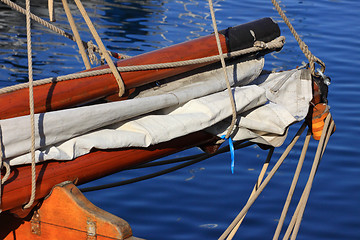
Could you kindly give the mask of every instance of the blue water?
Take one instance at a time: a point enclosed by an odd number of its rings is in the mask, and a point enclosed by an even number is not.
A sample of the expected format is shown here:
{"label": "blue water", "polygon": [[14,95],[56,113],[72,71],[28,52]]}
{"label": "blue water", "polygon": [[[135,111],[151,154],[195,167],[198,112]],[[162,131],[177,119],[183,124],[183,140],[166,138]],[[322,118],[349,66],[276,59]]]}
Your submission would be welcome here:
{"label": "blue water", "polygon": [[[281,5],[296,29],[313,53],[325,62],[327,67],[326,73],[333,80],[330,86],[329,103],[338,128],[329,143],[315,179],[298,237],[298,239],[360,239],[360,140],[360,84],[359,80],[360,44],[360,0],[304,0],[300,1],[282,0]],[[151,239],[217,239],[245,204],[267,153],[259,148],[253,146],[236,151],[236,163],[235,174],[230,174],[230,154],[223,154],[184,169],[150,180],[126,186],[85,194],[96,205],[127,220],[132,227],[135,236]],[[83,2],[107,47],[111,50],[131,55],[135,55],[206,35],[212,32],[207,0],[152,1],[140,0],[112,0],[102,1],[90,0]],[[265,17],[271,17],[278,21],[283,35],[287,38],[285,48],[281,52],[266,56],[266,68],[280,70],[294,68],[306,60],[293,37],[272,6],[270,0],[219,0],[214,3],[220,29]],[[271,239],[283,206],[301,148],[297,146],[251,209],[239,230],[236,239]],[[0,87],[26,81],[27,77],[26,40],[23,16],[12,11],[0,4]],[[33,24],[34,79],[80,71],[84,69],[76,47],[72,42],[47,31],[37,24]],[[87,185],[102,184],[138,176],[152,172],[154,168],[132,171],[121,172]],[[57,0],[57,25],[69,31],[65,16]],[[37,0],[33,7],[35,13],[46,18],[46,0]],[[304,165],[304,174],[300,179],[300,186],[304,186],[312,162],[309,156]],[[89,40],[90,36],[83,22],[78,23],[83,39]],[[180,157],[199,152],[196,148],[175,155]],[[281,147],[275,151],[273,160],[277,159],[285,148]],[[74,5],[70,3],[76,20],[81,21]],[[314,152],[317,142],[311,142],[310,151]],[[290,131],[290,137],[299,125],[295,125]],[[295,194],[296,199],[301,194],[299,189]],[[295,209],[292,205],[290,214]]]}

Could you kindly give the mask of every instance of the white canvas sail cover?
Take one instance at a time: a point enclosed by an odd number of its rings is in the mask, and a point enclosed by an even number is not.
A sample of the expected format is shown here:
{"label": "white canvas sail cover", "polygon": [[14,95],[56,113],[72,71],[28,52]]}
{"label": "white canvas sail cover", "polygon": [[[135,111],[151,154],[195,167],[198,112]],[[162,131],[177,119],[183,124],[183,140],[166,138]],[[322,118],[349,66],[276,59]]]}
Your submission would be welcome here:
{"label": "white canvas sail cover", "polygon": [[[125,147],[146,147],[197,131],[204,130],[220,136],[224,133],[229,125],[228,119],[232,112],[228,94],[221,68],[186,77],[178,81],[145,91],[136,98],[129,100],[83,107],[40,114],[36,114],[36,161],[54,160],[70,160],[88,153],[92,148],[105,149],[111,149]],[[296,70],[260,76],[264,62],[262,58],[242,62],[228,66],[227,70],[236,103],[236,108],[238,115],[238,122],[232,138],[236,140],[250,139],[255,142],[276,146],[282,145],[287,127],[294,122],[301,120],[306,116],[309,102],[312,98],[311,79],[308,70]],[[30,156],[28,152],[30,148],[30,121],[28,116],[24,116],[0,121],[3,155],[11,165],[30,163]]]}

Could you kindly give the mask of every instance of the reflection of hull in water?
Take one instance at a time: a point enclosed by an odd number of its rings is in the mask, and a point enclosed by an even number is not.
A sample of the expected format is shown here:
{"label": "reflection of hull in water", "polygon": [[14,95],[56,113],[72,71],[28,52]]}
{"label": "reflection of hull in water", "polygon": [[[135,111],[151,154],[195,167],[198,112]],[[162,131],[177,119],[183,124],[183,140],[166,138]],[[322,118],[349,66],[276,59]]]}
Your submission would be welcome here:
{"label": "reflection of hull in water", "polygon": [[[65,181],[70,181],[78,184],[82,184],[108,175],[133,166],[163,157],[191,147],[207,144],[213,144],[217,137],[204,132],[200,131],[181,137],[145,148],[131,148],[108,150],[95,150],[72,161],[52,162],[45,162],[37,165],[37,185],[36,200],[41,200],[48,194],[55,185]],[[118,86],[111,73],[99,76],[89,77],[42,85],[34,87],[35,112],[45,112],[72,107],[92,101],[109,97],[117,94]],[[157,63],[173,62],[218,55],[215,39],[213,35],[166,48],[118,62],[117,66],[127,66]],[[220,35],[224,53],[246,48],[252,46],[254,41],[254,31],[258,41],[268,42],[279,36],[280,32],[277,25],[270,19],[262,19],[262,20],[224,31]],[[2,205],[3,212],[9,210],[16,213],[20,216],[25,213],[20,209],[30,199],[31,179],[30,166],[12,167],[11,175],[3,186]],[[207,64],[199,64],[184,67],[121,73],[127,91],[146,84],[183,73],[201,67]],[[0,111],[1,119],[7,119],[28,114],[28,89],[24,89],[0,95],[0,102],[3,107]],[[107,68],[103,66],[96,69]]]}

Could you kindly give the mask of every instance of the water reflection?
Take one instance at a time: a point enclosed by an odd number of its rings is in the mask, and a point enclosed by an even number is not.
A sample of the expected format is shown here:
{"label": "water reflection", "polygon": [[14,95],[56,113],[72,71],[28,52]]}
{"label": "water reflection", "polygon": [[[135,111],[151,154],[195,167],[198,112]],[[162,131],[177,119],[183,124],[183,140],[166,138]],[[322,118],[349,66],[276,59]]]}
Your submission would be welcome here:
{"label": "water reflection", "polygon": [[[359,180],[359,148],[355,147],[359,130],[358,66],[359,50],[357,46],[359,37],[359,15],[360,1],[293,1],[287,0],[281,5],[297,30],[314,53],[327,63],[327,72],[333,78],[329,99],[337,126],[337,131],[330,140],[313,187],[300,231],[300,238],[305,239],[358,239],[360,235]],[[197,170],[202,168],[206,170],[193,172],[186,169],[169,175],[116,189],[103,190],[99,199],[99,192],[88,193],[87,197],[98,206],[124,218],[129,221],[136,236],[152,239],[216,239],[228,225],[246,200],[256,178],[255,173],[261,169],[258,165],[261,161],[253,161],[258,149],[248,148],[237,153],[239,160],[239,172],[233,175],[229,174],[228,165],[220,156],[195,166]],[[206,0],[125,0],[87,0],[83,3],[105,43],[111,49],[133,55],[212,33]],[[274,10],[270,1],[236,0],[214,2],[219,28],[236,25],[264,17],[271,17],[280,22],[281,31],[286,37],[286,45],[280,53],[268,55],[266,61],[267,69],[289,69],[300,64],[304,57],[293,38]],[[0,3],[0,86],[11,85],[17,80],[27,80],[24,17]],[[83,65],[77,54],[77,47],[70,41],[50,33],[37,24],[33,24],[34,64],[37,78],[46,77],[83,70]],[[274,178],[270,188],[254,207],[240,229],[241,239],[262,239],[266,236],[272,236],[276,225],[272,219],[278,218],[290,183],[288,171],[283,170]],[[68,1],[85,41],[91,38],[73,2]],[[56,25],[69,31],[69,27],[59,1],[55,1],[57,21]],[[34,11],[47,19],[46,0],[32,1]],[[124,173],[120,173],[100,180],[94,185],[108,183],[116,179],[124,179]],[[128,172],[126,176],[133,177],[148,173],[149,172]],[[286,162],[287,169],[296,167],[295,161]],[[191,181],[183,181],[190,177]],[[183,156],[193,153],[190,151]]]}
{"label": "water reflection", "polygon": [[[106,47],[110,50],[130,55],[135,55],[205,35],[212,32],[208,12],[207,1],[190,0],[186,1],[160,1],[138,0],[133,1],[123,0],[109,0],[103,1],[91,0],[83,2],[84,6],[103,40]],[[81,59],[78,55],[77,47],[73,42],[54,33],[37,23],[32,22],[32,31],[34,79],[37,79],[80,71],[84,69]],[[21,14],[0,3],[0,66],[1,86],[11,85],[17,82],[27,81],[27,63],[25,17]],[[69,5],[83,40],[88,41],[93,39],[74,2],[69,0]],[[56,26],[70,33],[70,28],[60,1],[55,3]],[[47,0],[32,1],[31,11],[48,21]],[[216,9],[221,7],[218,0],[214,5]],[[15,2],[23,7],[24,2]]]}

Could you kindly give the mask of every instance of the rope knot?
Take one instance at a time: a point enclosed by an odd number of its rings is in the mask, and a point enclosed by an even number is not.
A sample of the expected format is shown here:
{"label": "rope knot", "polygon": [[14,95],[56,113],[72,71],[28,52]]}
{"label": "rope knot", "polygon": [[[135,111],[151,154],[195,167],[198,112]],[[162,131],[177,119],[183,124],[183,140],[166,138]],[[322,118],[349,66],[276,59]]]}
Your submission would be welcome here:
{"label": "rope knot", "polygon": [[87,42],[87,49],[89,57],[91,64],[98,64],[99,62],[99,61],[94,52],[94,45],[92,41],[91,40]]}
{"label": "rope knot", "polygon": [[268,47],[267,43],[266,43],[262,41],[255,41],[253,46],[256,47],[262,48],[263,49],[267,49]]}

